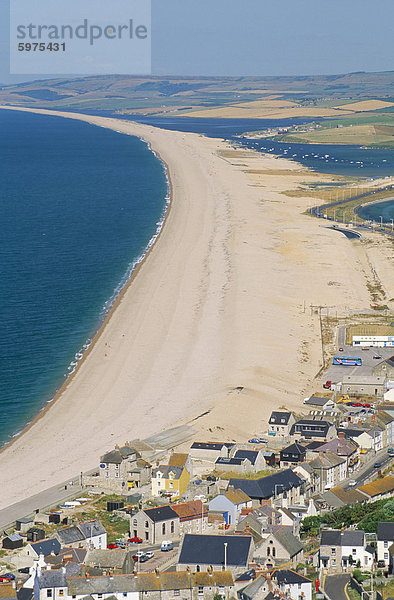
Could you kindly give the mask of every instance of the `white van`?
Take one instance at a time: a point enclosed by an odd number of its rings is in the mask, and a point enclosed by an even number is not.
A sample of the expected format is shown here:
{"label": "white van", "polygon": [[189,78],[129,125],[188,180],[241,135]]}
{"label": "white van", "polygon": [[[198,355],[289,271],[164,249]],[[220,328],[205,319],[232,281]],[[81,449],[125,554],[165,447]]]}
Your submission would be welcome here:
{"label": "white van", "polygon": [[174,546],[172,541],[168,540],[163,540],[161,544],[161,551],[168,551],[173,550]]}

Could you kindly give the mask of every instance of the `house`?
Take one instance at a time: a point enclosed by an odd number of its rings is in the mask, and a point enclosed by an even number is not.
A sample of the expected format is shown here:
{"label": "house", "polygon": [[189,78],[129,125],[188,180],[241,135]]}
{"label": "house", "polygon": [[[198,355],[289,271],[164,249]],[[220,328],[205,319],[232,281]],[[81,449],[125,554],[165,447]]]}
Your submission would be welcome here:
{"label": "house", "polygon": [[394,380],[394,355],[387,359],[379,362],[373,367],[372,372],[374,376],[382,377],[390,380]]}
{"label": "house", "polygon": [[138,537],[142,538],[144,542],[148,542],[152,544],[159,544],[164,540],[171,539],[169,540],[179,539],[180,531],[180,518],[173,508],[168,505],[142,510],[135,514],[130,516],[130,530],[132,537]]}
{"label": "house", "polygon": [[188,502],[172,504],[171,508],[179,516],[179,530],[181,536],[187,533],[205,533],[208,525],[208,512],[201,500],[194,500]]}
{"label": "house", "polygon": [[291,569],[274,569],[271,574],[271,580],[276,586],[279,592],[286,597],[286,595],[290,598],[296,600],[300,598],[303,600],[312,600],[312,580]]}
{"label": "house", "polygon": [[383,561],[388,568],[390,564],[390,549],[394,543],[394,522],[379,522],[377,530],[377,561]]}
{"label": "house", "polygon": [[252,508],[252,500],[247,494],[240,489],[235,489],[231,485],[226,492],[218,495],[209,502],[209,511],[214,512],[221,513],[223,516],[227,525],[236,524],[243,508]]}
{"label": "house", "polygon": [[114,492],[121,493],[129,489],[136,487],[140,487],[150,482],[151,472],[152,469],[151,464],[146,461],[136,449],[127,444],[120,447],[116,447],[101,457],[100,461],[98,481],[94,482],[94,478],[90,477],[86,483],[93,483]]}
{"label": "house", "polygon": [[320,483],[321,489],[330,489],[338,484],[346,478],[347,474],[347,463],[346,459],[331,452],[320,453],[315,459],[309,461],[310,466],[320,475]]}
{"label": "house", "polygon": [[34,519],[30,517],[24,517],[17,519],[15,522],[15,530],[21,533],[26,533],[30,527],[31,528],[34,524]]}
{"label": "house", "polygon": [[107,535],[106,531],[102,525],[98,520],[92,520],[56,530],[56,536],[63,546],[85,548],[105,549],[107,545]]}
{"label": "house", "polygon": [[356,395],[358,396],[362,395],[375,396],[379,398],[382,398],[385,391],[385,383],[386,379],[385,376],[374,376],[347,375],[343,377],[341,388],[342,394]]}
{"label": "house", "polygon": [[311,496],[321,489],[320,477],[320,473],[314,470],[312,466],[307,462],[303,462],[294,467],[294,471],[300,478],[304,480],[305,484],[304,488],[306,498]]}
{"label": "house", "polygon": [[234,574],[238,574],[246,570],[252,558],[254,550],[254,544],[251,536],[219,535],[200,535],[186,534],[182,540],[178,559],[177,570],[189,569],[193,572],[200,572],[209,569],[213,571],[229,570]]}
{"label": "house", "polygon": [[394,488],[394,476],[389,475],[381,479],[377,479],[367,484],[361,486],[360,485],[358,489],[363,492],[369,496],[369,502],[373,502],[380,499],[389,498],[393,496]]}
{"label": "house", "polygon": [[20,548],[23,546],[24,541],[21,535],[16,533],[15,534],[11,534],[3,539],[2,544],[2,548],[10,550]]}
{"label": "house", "polygon": [[159,496],[165,494],[173,499],[177,499],[186,493],[190,478],[190,474],[184,466],[179,466],[162,465],[152,470],[152,496]]}
{"label": "house", "polygon": [[306,448],[305,448],[296,442],[284,448],[280,452],[280,468],[288,468],[296,466],[298,463],[302,463],[305,459],[306,453]]}
{"label": "house", "polygon": [[101,569],[103,575],[133,573],[135,564],[130,551],[120,549],[112,550],[103,549],[99,550],[94,549],[87,552],[83,562],[87,568],[96,569]]}
{"label": "house", "polygon": [[347,472],[350,473],[356,469],[359,461],[358,454],[358,445],[353,440],[345,439],[344,435],[340,434],[338,437],[322,444],[316,444],[312,449],[309,445],[307,448],[307,458],[314,458],[316,454],[330,452],[338,456],[345,458],[347,463]]}
{"label": "house", "polygon": [[[271,453],[260,450],[247,450],[239,449],[234,453],[234,458],[239,459],[247,459],[250,464],[250,469],[253,471],[257,471],[265,469],[267,465],[272,462],[271,458],[272,452]],[[274,460],[272,467],[275,463]]]}
{"label": "house", "polygon": [[236,530],[237,534],[241,533],[251,535],[253,539],[255,544],[260,542],[263,536],[262,534],[263,526],[262,522],[252,513],[250,513],[245,516],[241,515]]}
{"label": "house", "polygon": [[365,539],[365,533],[360,530],[340,530],[328,529],[322,531],[319,555],[319,564],[320,568],[324,568],[328,573],[339,573],[348,567],[356,566],[357,565],[363,569],[370,570],[373,565],[374,555],[374,549],[366,544]]}
{"label": "house", "polygon": [[194,442],[191,446],[190,451],[190,455],[193,460],[200,460],[212,462],[214,463],[219,457],[229,457],[232,449],[235,445],[234,443],[212,442]]}
{"label": "house", "polygon": [[377,452],[383,448],[383,432],[384,426],[379,426],[375,423],[372,427],[368,426],[364,427],[355,425],[351,427],[342,427],[338,429],[338,434],[350,439],[357,443],[361,449],[371,449]]}
{"label": "house", "polygon": [[235,472],[246,473],[251,471],[252,467],[251,463],[248,458],[244,457],[243,458],[239,457],[219,457],[215,462],[215,471],[219,472]]}
{"label": "house", "polygon": [[281,499],[290,504],[295,504],[300,502],[304,492],[304,481],[290,469],[264,477],[256,480],[230,478],[229,485],[236,489],[240,489],[246,493],[252,500],[258,500],[260,504],[262,500],[275,499]]}
{"label": "house", "polygon": [[288,437],[290,433],[290,429],[295,422],[295,419],[292,413],[287,411],[273,411],[269,419],[268,424],[268,435],[279,437]]}
{"label": "house", "polygon": [[62,600],[68,596],[68,587],[65,570],[64,568],[57,570],[42,570],[39,568],[36,572],[34,583],[34,600]]}
{"label": "house", "polygon": [[320,410],[328,410],[330,411],[336,409],[336,405],[334,401],[330,398],[321,397],[315,396],[311,396],[310,398],[304,401],[304,405],[311,409]]}
{"label": "house", "polygon": [[302,438],[306,440],[317,440],[328,441],[336,437],[337,434],[335,426],[330,422],[326,420],[318,418],[314,418],[312,419],[301,419],[292,425],[290,431],[290,435],[295,441],[299,441]]}
{"label": "house", "polygon": [[[267,598],[267,594],[273,593],[270,590],[270,586],[273,590],[272,582],[269,586],[269,582],[265,574],[260,574],[257,578],[248,576],[248,579],[240,579],[243,575],[236,579],[235,584],[239,581],[248,581],[247,585],[236,591],[239,600],[264,600]],[[273,599],[274,597],[272,594],[271,596]]]}
{"label": "house", "polygon": [[383,429],[383,446],[390,447],[394,444],[394,416],[383,410],[378,410],[375,414],[377,424]]}
{"label": "house", "polygon": [[46,539],[33,543],[29,543],[20,551],[19,555],[26,557],[30,559],[27,566],[32,565],[34,561],[38,559],[40,555],[47,556],[52,553],[56,555],[61,551],[61,545],[58,539],[54,537]]}
{"label": "house", "polygon": [[65,566],[67,571],[67,566],[71,563],[75,565],[81,565],[84,561],[88,551],[83,548],[66,548],[61,549],[57,555],[51,554],[45,557],[44,562],[40,567],[44,567],[49,564],[51,569],[58,569]]}
{"label": "house", "polygon": [[138,600],[143,597],[149,600],[171,600],[175,597],[180,597],[185,600],[211,600],[216,594],[226,598],[232,594],[234,583],[231,571],[190,573],[186,571],[153,572],[137,573],[133,575],[118,575],[103,577],[73,577],[67,578],[68,590],[68,599],[82,600],[83,597],[92,600],[104,599],[119,600]]}
{"label": "house", "polygon": [[177,453],[173,452],[170,457],[168,464],[171,466],[180,466],[185,468],[188,472],[191,478],[193,475],[193,465],[192,460],[189,454],[185,453]]}
{"label": "house", "polygon": [[303,558],[303,547],[299,539],[295,537],[291,526],[280,526],[276,528],[266,537],[261,542],[255,550],[254,559],[261,564],[268,568],[272,568],[283,563],[290,563],[295,567]]}

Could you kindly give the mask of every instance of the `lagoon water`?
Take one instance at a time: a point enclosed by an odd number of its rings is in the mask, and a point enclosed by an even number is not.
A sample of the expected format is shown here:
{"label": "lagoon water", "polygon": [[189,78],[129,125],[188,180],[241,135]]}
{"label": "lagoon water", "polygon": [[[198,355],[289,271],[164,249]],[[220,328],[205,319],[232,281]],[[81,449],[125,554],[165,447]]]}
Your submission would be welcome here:
{"label": "lagoon water", "polygon": [[126,279],[134,262],[143,254],[165,212],[167,189],[166,175],[162,164],[141,140],[81,122],[55,117],[0,110],[0,220],[1,224],[0,301],[1,316],[0,325],[0,444],[23,427],[53,395],[75,365],[75,357],[97,329],[114,297]]}

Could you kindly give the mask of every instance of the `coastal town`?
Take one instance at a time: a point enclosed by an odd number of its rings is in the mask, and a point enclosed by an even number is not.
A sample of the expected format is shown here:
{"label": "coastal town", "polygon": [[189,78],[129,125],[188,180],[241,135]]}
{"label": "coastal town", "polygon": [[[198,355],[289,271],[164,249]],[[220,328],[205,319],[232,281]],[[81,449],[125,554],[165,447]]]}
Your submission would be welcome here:
{"label": "coastal town", "polygon": [[58,499],[51,504],[19,516],[12,523],[2,524],[0,590],[1,598],[27,600],[124,599],[160,598],[266,600],[282,599],[297,600],[356,598],[375,600],[389,597],[394,563],[394,478],[391,471],[394,454],[394,338],[392,325],[353,325],[337,330],[336,350],[330,365],[318,379],[316,392],[304,400],[304,412],[298,415],[281,406],[271,412],[265,431],[255,431],[251,416],[250,440],[197,440],[191,427],[179,427],[146,440],[120,441],[97,459],[97,468],[74,479],[58,489]]}

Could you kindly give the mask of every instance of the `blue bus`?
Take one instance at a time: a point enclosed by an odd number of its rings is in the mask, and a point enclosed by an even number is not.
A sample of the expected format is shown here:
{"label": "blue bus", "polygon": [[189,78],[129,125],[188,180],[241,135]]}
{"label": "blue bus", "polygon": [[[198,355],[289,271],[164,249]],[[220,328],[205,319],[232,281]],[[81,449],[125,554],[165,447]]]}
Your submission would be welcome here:
{"label": "blue bus", "polygon": [[362,364],[362,358],[358,357],[333,356],[333,365],[355,366],[361,366]]}

